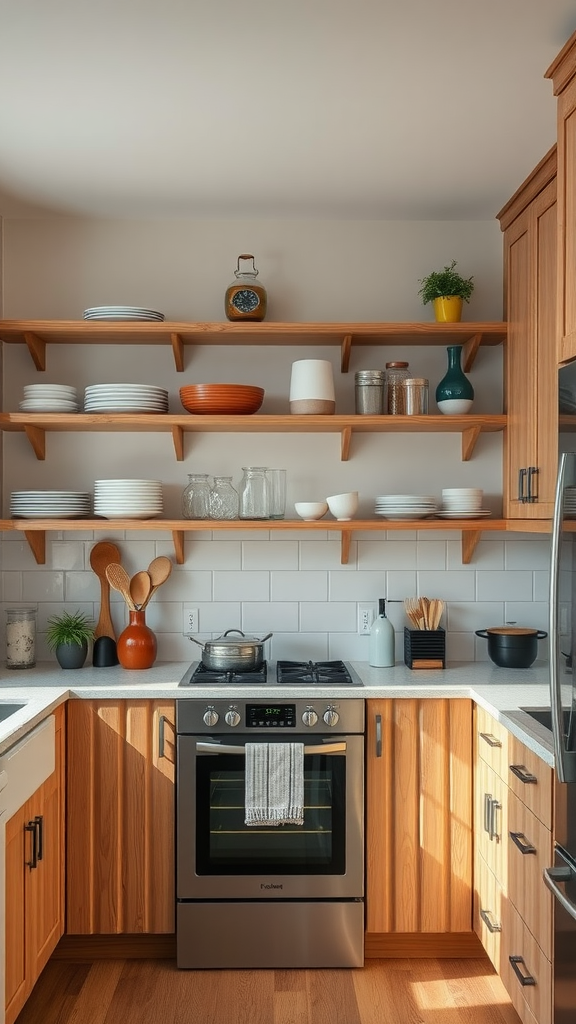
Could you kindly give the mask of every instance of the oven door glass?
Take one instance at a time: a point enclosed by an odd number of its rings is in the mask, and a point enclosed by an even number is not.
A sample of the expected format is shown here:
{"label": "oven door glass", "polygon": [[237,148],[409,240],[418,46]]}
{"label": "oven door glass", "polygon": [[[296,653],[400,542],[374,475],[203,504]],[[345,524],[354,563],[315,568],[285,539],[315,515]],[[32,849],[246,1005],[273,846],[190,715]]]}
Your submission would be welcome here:
{"label": "oven door glass", "polygon": [[196,800],[197,820],[196,843],[196,874],[201,875],[261,874],[306,875],[328,874],[345,874],[346,793],[346,751],[339,753],[304,753],[304,825],[245,826],[245,757],[240,743],[240,753],[205,753],[198,756],[196,762]]}

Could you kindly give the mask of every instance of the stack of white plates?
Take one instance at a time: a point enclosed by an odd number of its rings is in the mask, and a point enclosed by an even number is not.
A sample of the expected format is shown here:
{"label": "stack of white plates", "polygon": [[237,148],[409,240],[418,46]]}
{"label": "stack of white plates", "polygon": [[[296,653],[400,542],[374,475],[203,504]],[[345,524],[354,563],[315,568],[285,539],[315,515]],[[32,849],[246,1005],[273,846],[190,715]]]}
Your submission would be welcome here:
{"label": "stack of white plates", "polygon": [[111,321],[164,321],[165,317],[163,313],[154,310],[138,307],[117,305],[88,308],[83,312],[83,319],[88,320]]}
{"label": "stack of white plates", "polygon": [[375,508],[376,514],[390,520],[405,521],[427,518],[435,514],[439,504],[434,496],[426,495],[389,495],[377,496],[375,500]]}
{"label": "stack of white plates", "polygon": [[111,413],[120,412],[133,413],[137,412],[152,413],[168,413],[168,391],[163,388],[151,385],[116,383],[109,384],[96,384],[87,386],[85,390],[84,407],[85,412],[100,413]]}
{"label": "stack of white plates", "polygon": [[566,487],[564,490],[564,498],[563,503],[564,515],[568,518],[576,518],[576,487]]}
{"label": "stack of white plates", "polygon": [[465,509],[460,510],[452,509],[449,510],[443,509],[437,512],[438,517],[446,519],[472,519],[489,517],[492,514],[490,509],[473,509],[475,510]]}
{"label": "stack of white plates", "polygon": [[69,519],[89,517],[91,513],[91,494],[83,492],[30,490],[12,492],[10,499],[10,513],[13,518]]}
{"label": "stack of white plates", "polygon": [[150,519],[161,515],[163,511],[162,481],[155,480],[133,479],[110,479],[108,480],[96,480],[94,487],[94,511],[96,515],[111,519]]}
{"label": "stack of white plates", "polygon": [[72,386],[56,384],[34,384],[23,387],[23,399],[19,405],[20,411],[33,412],[77,412],[79,408],[77,398],[76,388]]}

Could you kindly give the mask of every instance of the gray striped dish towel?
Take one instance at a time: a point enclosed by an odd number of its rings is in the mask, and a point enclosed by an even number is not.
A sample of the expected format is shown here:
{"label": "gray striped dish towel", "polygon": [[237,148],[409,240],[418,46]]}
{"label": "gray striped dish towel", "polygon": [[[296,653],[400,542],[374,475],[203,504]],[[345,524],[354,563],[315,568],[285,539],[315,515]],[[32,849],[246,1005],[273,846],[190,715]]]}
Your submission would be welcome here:
{"label": "gray striped dish towel", "polygon": [[304,744],[291,742],[281,743],[245,743],[246,768],[245,773],[245,824],[249,826],[275,826],[284,824],[303,825],[304,821]]}

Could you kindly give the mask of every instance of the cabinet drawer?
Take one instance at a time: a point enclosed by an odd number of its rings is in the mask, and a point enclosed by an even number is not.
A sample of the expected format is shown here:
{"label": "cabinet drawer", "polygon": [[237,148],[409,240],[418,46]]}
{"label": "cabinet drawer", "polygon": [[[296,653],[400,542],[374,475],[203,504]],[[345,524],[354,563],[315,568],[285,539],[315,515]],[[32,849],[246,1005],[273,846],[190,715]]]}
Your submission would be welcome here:
{"label": "cabinet drawer", "polygon": [[508,771],[505,780],[511,790],[536,816],[548,829],[552,829],[552,812],[553,770],[514,736],[510,735],[508,746]]}
{"label": "cabinet drawer", "polygon": [[552,971],[551,964],[516,910],[509,900],[505,900],[502,910],[502,925],[500,975],[517,1012],[525,1024],[533,1024],[533,1017],[540,1024],[552,1024]]}
{"label": "cabinet drawer", "polygon": [[510,738],[510,734],[506,728],[481,707],[476,706],[476,746],[478,756],[494,770],[499,776],[505,780],[508,763],[508,742]]}
{"label": "cabinet drawer", "polygon": [[508,816],[507,820],[508,850],[507,858],[508,868],[508,896],[535,937],[547,958],[552,959],[552,913],[553,897],[543,882],[543,869],[553,862],[553,845],[551,833],[511,791],[508,800]]}
{"label": "cabinet drawer", "polygon": [[508,845],[507,838],[507,808],[508,790],[502,779],[486,764],[479,759],[477,766],[477,775],[475,789],[475,833],[476,849],[500,883],[504,884],[506,877],[506,861]]}
{"label": "cabinet drawer", "polygon": [[500,939],[502,927],[501,918],[503,896],[501,886],[481,855],[477,854],[475,860],[474,913],[474,929],[495,969],[499,971],[500,957]]}

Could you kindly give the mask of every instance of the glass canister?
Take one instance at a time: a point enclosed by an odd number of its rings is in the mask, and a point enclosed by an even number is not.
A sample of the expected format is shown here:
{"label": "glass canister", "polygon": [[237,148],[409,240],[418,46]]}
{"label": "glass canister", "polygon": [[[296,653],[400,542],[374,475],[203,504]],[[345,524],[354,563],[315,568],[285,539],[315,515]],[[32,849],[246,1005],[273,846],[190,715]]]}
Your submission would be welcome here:
{"label": "glass canister", "polygon": [[243,477],[239,489],[240,511],[239,509],[239,519],[269,519],[269,486],[265,467],[243,467]]}
{"label": "glass canister", "polygon": [[398,361],[386,363],[386,371],[388,399],[388,413],[394,415],[405,415],[405,392],[401,386],[403,382],[411,376],[408,362]]}
{"label": "glass canister", "polygon": [[36,617],[37,611],[36,607],[21,607],[17,608],[6,609],[7,620],[6,625],[6,667],[12,669],[32,668],[36,662]]}
{"label": "glass canister", "polygon": [[211,489],[209,481],[208,474],[202,473],[187,474],[189,482],[182,495],[182,512],[183,518],[192,520],[199,519],[208,519],[210,516],[210,495]]}
{"label": "glass canister", "polygon": [[239,518],[239,497],[238,493],[232,484],[232,477],[226,476],[214,476],[214,485],[210,493],[209,502],[210,518],[217,520],[233,520]]}
{"label": "glass canister", "polygon": [[386,371],[381,369],[355,371],[355,414],[368,415],[373,414],[377,415],[387,413],[387,392]]}
{"label": "glass canister", "polygon": [[[236,271],[234,272],[236,280],[228,287],[225,296],[225,313],[228,320],[235,321],[262,321],[266,315],[267,305],[267,295],[266,290],[262,284],[255,282],[259,272],[255,267],[254,256],[250,254],[241,254],[238,258]],[[240,261],[251,261],[251,268],[244,266],[241,270]]]}

